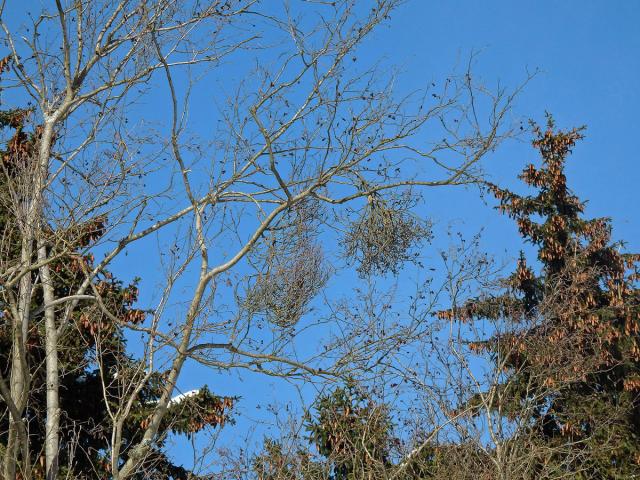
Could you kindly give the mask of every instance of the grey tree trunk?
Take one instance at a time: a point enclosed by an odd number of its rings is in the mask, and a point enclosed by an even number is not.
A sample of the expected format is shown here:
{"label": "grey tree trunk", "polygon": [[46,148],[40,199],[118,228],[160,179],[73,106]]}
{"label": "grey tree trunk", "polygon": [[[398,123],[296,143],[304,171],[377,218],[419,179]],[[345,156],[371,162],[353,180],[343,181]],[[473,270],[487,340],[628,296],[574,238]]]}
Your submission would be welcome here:
{"label": "grey tree trunk", "polygon": [[[30,372],[25,350],[28,336],[33,292],[32,269],[33,263],[34,245],[37,239],[37,230],[41,223],[43,208],[45,184],[49,167],[50,152],[56,118],[48,118],[43,125],[37,157],[33,162],[27,162],[31,165],[33,175],[26,169],[18,187],[18,195],[14,200],[21,237],[21,266],[26,273],[20,279],[17,298],[17,306],[13,314],[13,344],[10,383],[11,398],[16,408],[16,412],[10,414],[8,437],[3,466],[4,480],[15,480],[18,462],[21,457],[21,477],[26,480],[31,479],[31,461],[27,436],[21,434],[24,428],[22,416],[27,403],[30,381]],[[54,336],[52,340],[47,336],[47,382],[49,382],[49,341],[54,340],[57,345],[57,333],[55,329],[55,319],[53,318],[54,329],[47,328],[47,335],[51,332]],[[55,374],[57,377],[57,363],[55,363]],[[21,455],[17,454],[20,446]],[[57,378],[55,388],[57,393]],[[46,398],[49,400],[49,391]]]}
{"label": "grey tree trunk", "polygon": [[[56,480],[58,472],[59,430],[59,419],[60,415],[59,398],[58,346],[58,336],[55,318],[54,291],[49,264],[45,264],[40,267],[40,274],[43,291],[43,296],[45,308],[45,340],[46,362],[46,402],[47,410],[45,444],[46,480]],[[38,258],[39,264],[47,260],[46,244],[40,239],[38,250]]]}
{"label": "grey tree trunk", "polygon": [[[10,412],[10,419],[8,437],[3,468],[5,479],[14,479],[16,475],[16,466],[18,455],[18,431],[21,427],[22,415],[26,404],[30,381],[29,370],[25,353],[25,343],[28,333],[29,313],[32,294],[32,280],[30,274],[25,274],[19,282],[17,315],[13,319],[13,342],[10,381],[11,398],[16,407],[16,414]],[[21,258],[21,264],[26,267],[30,264],[33,251],[31,238],[33,231],[26,220],[26,227],[23,231],[23,236]],[[29,470],[29,451],[28,444],[21,444],[24,469]]]}

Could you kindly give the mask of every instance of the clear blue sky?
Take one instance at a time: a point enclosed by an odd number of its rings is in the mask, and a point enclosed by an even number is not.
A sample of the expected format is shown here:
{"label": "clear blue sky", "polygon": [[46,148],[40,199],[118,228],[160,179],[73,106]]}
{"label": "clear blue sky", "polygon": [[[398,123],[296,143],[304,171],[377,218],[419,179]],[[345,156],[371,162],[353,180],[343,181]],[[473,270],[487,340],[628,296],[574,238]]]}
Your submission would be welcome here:
{"label": "clear blue sky", "polygon": [[[587,125],[586,138],[576,149],[569,165],[569,183],[580,197],[589,199],[588,214],[596,216],[612,216],[614,223],[614,237],[628,241],[632,247],[640,248],[640,220],[636,212],[635,195],[640,174],[637,143],[640,138],[638,116],[640,109],[639,77],[640,71],[640,1],[547,1],[525,2],[503,1],[416,1],[408,2],[392,19],[389,27],[379,29],[371,49],[372,55],[383,54],[404,68],[406,87],[418,87],[423,80],[442,78],[456,61],[464,61],[472,50],[481,50],[475,70],[490,86],[499,80],[505,86],[513,86],[523,79],[525,70],[541,69],[541,73],[527,86],[517,102],[515,114],[542,122],[545,109],[552,113],[561,127]],[[513,143],[488,160],[486,167],[496,180],[507,181],[528,162],[535,158],[535,152],[526,146]],[[467,222],[479,219],[496,228],[504,222],[495,221],[495,213],[485,209],[474,210],[472,215],[462,215],[459,203],[449,203],[437,214],[439,218],[466,217]],[[462,204],[469,206],[465,197]]]}
{"label": "clear blue sky", "polygon": [[[576,149],[570,161],[568,174],[570,185],[580,197],[589,200],[587,214],[591,216],[610,216],[613,220],[615,239],[628,241],[629,250],[640,251],[640,219],[636,212],[636,193],[640,179],[638,156],[640,97],[638,90],[640,73],[640,1],[552,1],[409,0],[364,45],[358,61],[365,64],[382,58],[385,65],[399,67],[398,94],[422,88],[432,81],[439,82],[466,62],[471,52],[480,51],[473,70],[490,87],[500,85],[513,88],[525,78],[527,71],[542,71],[527,86],[518,99],[512,116],[544,121],[544,111],[552,112],[561,127],[587,125],[586,138]],[[502,217],[488,205],[479,202],[475,190],[457,189],[426,193],[427,214],[437,222],[437,232],[452,222],[469,236],[485,226],[484,244],[489,251],[504,258],[514,258],[522,246],[512,222]],[[226,394],[239,394],[247,399],[241,405],[242,416],[253,416],[257,391],[267,399],[284,394],[283,384],[271,381],[256,383],[250,380],[217,383],[203,368],[188,371],[181,385],[184,391],[200,386],[203,379]],[[486,159],[485,168],[496,182],[516,186],[515,175],[528,163],[537,159],[525,136],[520,142],[512,141]],[[148,285],[153,285],[153,275],[144,265],[128,266],[123,262],[120,266],[129,271],[114,270],[119,277],[142,275]],[[213,93],[208,103],[205,92],[202,100],[192,107],[191,119],[207,119],[213,106]],[[9,0],[7,8],[9,16],[19,17],[25,4],[40,5],[40,1],[20,2]],[[224,437],[237,438],[246,427],[244,421],[225,428]],[[233,68],[229,68],[229,78],[219,78],[221,83],[233,83]],[[265,5],[279,0],[263,0]]]}
{"label": "clear blue sky", "polygon": [[[638,86],[640,71],[640,2],[552,1],[523,2],[505,1],[442,1],[410,0],[368,40],[357,61],[367,64],[382,58],[385,64],[399,66],[400,72],[397,87],[400,93],[422,88],[432,81],[441,81],[457,67],[465,64],[471,52],[480,51],[473,71],[490,87],[500,85],[513,88],[525,78],[527,71],[541,70],[519,97],[512,116],[544,122],[544,111],[552,112],[561,128],[587,125],[586,139],[579,144],[569,162],[568,174],[570,185],[582,199],[589,199],[587,216],[612,216],[615,239],[628,241],[630,250],[640,250],[640,219],[637,214],[635,196],[640,175],[638,156],[640,97]],[[483,244],[487,250],[504,259],[514,259],[522,245],[512,221],[502,217],[492,208],[479,202],[476,191],[455,190],[426,192],[426,206],[441,232],[453,221],[457,228],[470,236],[485,226]],[[536,152],[524,138],[511,142],[486,159],[485,167],[495,182],[517,186],[516,176],[527,163],[537,160]],[[249,381],[238,384],[240,394],[249,395],[258,387],[267,398],[278,397],[281,402],[284,390],[281,383],[268,381],[268,385]],[[435,249],[426,249],[425,258],[436,257]],[[254,408],[247,397],[247,412]],[[435,246],[445,246],[437,238]]]}
{"label": "clear blue sky", "polygon": [[[630,250],[640,250],[640,220],[636,213],[634,196],[640,172],[637,156],[639,97],[637,80],[640,75],[640,2],[591,2],[442,1],[410,0],[393,15],[389,23],[380,27],[359,53],[358,62],[364,64],[381,59],[385,65],[399,67],[398,94],[425,87],[430,81],[441,82],[455,69],[464,65],[472,52],[480,51],[473,71],[490,87],[501,86],[513,88],[525,79],[527,71],[541,70],[519,97],[512,118],[532,118],[543,123],[545,111],[552,112],[560,127],[587,126],[586,138],[576,149],[569,163],[569,183],[580,197],[589,200],[587,215],[613,217],[614,238],[628,241]],[[470,237],[484,226],[483,244],[487,250],[505,260],[514,259],[522,247],[513,222],[502,217],[488,205],[479,202],[475,190],[452,189],[426,192],[427,214],[437,222],[436,232],[445,230],[450,223]],[[252,377],[227,377],[217,380],[203,368],[193,368],[183,380],[183,390],[197,387],[205,379],[222,393],[242,395],[238,425],[225,428],[223,438],[237,440],[248,425],[242,418],[263,419],[265,402],[296,400],[296,391],[282,382]],[[486,159],[485,168],[496,182],[507,185],[518,185],[515,177],[526,164],[538,158],[524,136],[520,141],[510,142]],[[436,260],[436,247],[445,247],[446,239],[436,238],[433,246],[425,249],[425,261]],[[206,107],[201,111],[191,111],[192,117],[207,116]],[[330,288],[340,291],[345,288],[337,279]],[[236,80],[231,68],[229,82]]]}

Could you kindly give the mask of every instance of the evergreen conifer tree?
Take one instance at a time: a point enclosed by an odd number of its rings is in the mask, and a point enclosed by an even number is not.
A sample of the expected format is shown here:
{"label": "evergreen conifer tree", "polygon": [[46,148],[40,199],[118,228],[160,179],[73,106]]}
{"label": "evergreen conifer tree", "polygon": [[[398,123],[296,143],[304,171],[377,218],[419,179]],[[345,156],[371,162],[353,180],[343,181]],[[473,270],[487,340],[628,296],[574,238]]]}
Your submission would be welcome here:
{"label": "evergreen conifer tree", "polygon": [[389,453],[391,449],[392,425],[387,407],[366,398],[355,386],[348,385],[345,387],[337,388],[329,394],[321,396],[317,401],[316,414],[309,422],[307,426],[312,442],[316,445],[318,452],[332,463],[332,480],[354,480],[364,478],[381,478],[391,464]]}
{"label": "evergreen conifer tree", "polygon": [[[474,299],[460,307],[441,312],[439,316],[464,321],[487,319],[506,324],[508,333],[497,333],[490,339],[473,343],[474,350],[487,353],[505,372],[493,409],[512,419],[527,414],[528,433],[510,440],[517,443],[526,436],[536,457],[530,478],[623,479],[640,477],[640,292],[637,287],[639,255],[620,253],[621,245],[612,243],[610,221],[606,218],[584,219],[584,204],[568,189],[564,163],[576,142],[582,138],[582,129],[557,130],[550,115],[545,129],[533,124],[535,137],[533,144],[542,157],[542,166],[529,165],[519,177],[536,191],[533,195],[521,195],[492,184],[490,190],[500,202],[499,209],[515,220],[522,238],[537,248],[538,272],[521,256],[515,272],[507,279],[504,293]],[[475,395],[466,406],[480,405],[481,395]],[[522,408],[533,403],[534,408]]]}

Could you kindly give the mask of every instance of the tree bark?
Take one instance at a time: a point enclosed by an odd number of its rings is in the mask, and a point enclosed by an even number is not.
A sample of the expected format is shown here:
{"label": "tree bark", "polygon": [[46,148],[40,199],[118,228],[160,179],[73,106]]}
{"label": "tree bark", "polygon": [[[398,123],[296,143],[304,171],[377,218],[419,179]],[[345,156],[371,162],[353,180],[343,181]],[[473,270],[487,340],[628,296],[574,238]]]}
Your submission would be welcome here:
{"label": "tree bark", "polygon": [[[45,308],[45,340],[46,362],[46,406],[47,410],[45,444],[46,480],[56,480],[58,472],[59,428],[60,407],[59,402],[58,342],[58,336],[55,318],[54,292],[49,265],[45,263],[40,269],[40,274],[43,291],[43,296]],[[47,256],[45,241],[39,240],[38,251],[38,263],[46,262]]]}

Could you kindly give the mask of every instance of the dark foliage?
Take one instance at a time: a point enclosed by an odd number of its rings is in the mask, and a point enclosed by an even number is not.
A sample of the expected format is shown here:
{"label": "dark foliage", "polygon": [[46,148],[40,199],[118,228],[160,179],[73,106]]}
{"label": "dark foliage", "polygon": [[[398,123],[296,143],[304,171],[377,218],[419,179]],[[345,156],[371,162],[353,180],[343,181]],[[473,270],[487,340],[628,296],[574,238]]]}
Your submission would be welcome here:
{"label": "dark foliage", "polygon": [[[539,447],[532,478],[622,479],[640,476],[640,293],[637,288],[637,262],[640,256],[620,253],[621,246],[611,242],[611,227],[607,218],[583,219],[584,204],[567,187],[565,160],[578,140],[582,139],[582,129],[556,130],[550,116],[545,130],[533,124],[535,136],[533,146],[538,149],[542,158],[542,166],[529,165],[519,177],[537,192],[532,195],[521,195],[494,185],[489,188],[500,202],[499,209],[516,221],[522,237],[538,249],[539,274],[533,269],[522,254],[514,274],[507,279],[505,293],[471,301],[462,307],[442,312],[440,316],[466,322],[485,319],[506,323],[508,332],[473,345],[476,351],[487,353],[506,370],[506,379],[494,406],[511,419],[527,415],[531,428],[526,436],[532,447]],[[532,403],[536,408],[522,409],[523,405]],[[473,397],[467,407],[480,400]]]}

